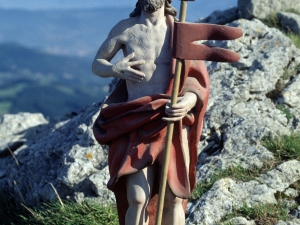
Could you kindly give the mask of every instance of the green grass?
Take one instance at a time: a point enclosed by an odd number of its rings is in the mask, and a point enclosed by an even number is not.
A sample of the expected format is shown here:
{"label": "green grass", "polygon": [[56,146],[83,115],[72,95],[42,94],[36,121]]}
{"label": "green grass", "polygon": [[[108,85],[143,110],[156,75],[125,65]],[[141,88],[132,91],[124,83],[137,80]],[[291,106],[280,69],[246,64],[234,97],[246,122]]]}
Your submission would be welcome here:
{"label": "green grass", "polygon": [[211,176],[206,182],[197,184],[196,188],[194,190],[191,199],[190,197],[190,201],[194,201],[201,197],[205,192],[209,190],[216,181],[219,180],[223,178],[232,178],[230,179],[246,182],[254,179],[259,176],[259,175],[268,171],[271,169],[275,168],[278,162],[270,160],[272,161],[265,162],[262,168],[257,168],[247,169],[240,166],[232,166],[229,168],[223,171],[218,171]]}
{"label": "green grass", "polygon": [[284,34],[288,37],[289,37],[297,48],[300,48],[300,34],[296,34],[291,32],[289,32]]}
{"label": "green grass", "polygon": [[262,144],[269,150],[274,153],[274,154],[280,161],[284,161],[293,159],[300,160],[300,134],[294,133],[290,135],[286,135],[275,137],[273,137],[270,135],[265,136],[262,140]]}
{"label": "green grass", "polygon": [[96,204],[92,204],[84,203],[80,204],[71,202],[67,202],[61,203],[59,201],[47,204],[43,204],[40,208],[32,208],[28,207],[23,204],[16,202],[12,197],[8,197],[7,193],[0,193],[0,216],[2,225],[75,225],[117,225],[118,221],[117,212],[115,206],[101,206]]}
{"label": "green grass", "polygon": [[300,69],[300,64],[296,66],[291,68],[285,68],[284,70],[284,74],[280,77],[284,80],[288,80],[286,79],[290,80],[292,76],[297,75],[297,73]]}
{"label": "green grass", "polygon": [[[243,217],[248,219],[246,220],[254,220],[256,225],[272,225],[281,220],[286,221],[290,220],[289,212],[294,209],[296,209],[299,205],[299,199],[287,196],[281,192],[275,193],[275,197],[277,201],[277,204],[271,204],[269,203],[265,204],[261,204],[253,206],[250,206],[245,203],[242,207],[237,209],[233,209],[232,213],[228,214],[229,215],[224,216],[219,224],[222,225],[233,225],[235,224],[227,221],[231,219],[237,217]],[[296,181],[298,182],[293,183],[290,187],[300,192],[300,181]],[[294,204],[288,203],[283,200],[295,200]]]}
{"label": "green grass", "polygon": [[[262,140],[262,145],[272,152],[274,153],[275,159],[270,161],[265,161],[263,168],[257,168],[247,169],[240,167],[242,166],[231,167],[223,171],[219,171],[212,175],[208,181],[197,185],[192,195],[191,202],[202,196],[205,192],[209,190],[216,181],[223,178],[231,178],[235,180],[246,182],[254,179],[260,175],[269,171],[284,161],[293,159],[300,160],[300,134],[292,133],[294,134],[274,137],[270,135],[265,136]],[[283,193],[277,193],[275,196],[278,202],[277,204],[263,204],[251,207],[245,204],[240,209],[234,209],[232,213],[225,216],[219,224],[226,225],[233,225],[228,222],[223,222],[232,218],[241,216],[250,220],[254,220],[257,225],[272,225],[279,220],[289,220],[289,211],[299,205],[298,203],[291,207],[289,207],[284,203],[283,199],[294,200],[298,200],[287,196]],[[297,181],[289,187],[297,190],[300,194],[300,181]]]}
{"label": "green grass", "polygon": [[[275,224],[278,220],[282,220],[284,221],[289,219],[288,212],[289,212],[289,208],[281,201],[280,201],[276,204],[264,204],[251,207],[246,204],[244,204],[241,208],[237,209],[236,209],[230,214],[229,214],[222,219],[224,221],[228,220],[235,217],[239,217],[239,216],[247,218],[249,220],[254,220],[256,225],[271,225]],[[223,223],[227,225],[229,223]]]}
{"label": "green grass", "polygon": [[276,105],[276,108],[285,114],[286,117],[288,121],[289,122],[294,116],[285,105],[279,104],[280,105]]}
{"label": "green grass", "polygon": [[270,27],[272,27],[276,28],[280,30],[281,29],[280,22],[279,17],[278,19],[277,13],[273,13],[269,14],[266,18],[260,20],[264,23],[264,24]]}
{"label": "green grass", "polygon": [[[281,29],[280,21],[276,13],[272,13],[264,19],[261,20],[263,23],[270,27],[273,27],[278,29],[282,31],[286,36],[290,38],[297,48],[300,48],[300,34],[298,34],[291,32],[287,32]],[[294,10],[293,13],[297,12],[297,14],[300,13]]]}
{"label": "green grass", "polygon": [[294,9],[295,8],[289,8],[291,9],[287,9],[286,12],[289,12],[300,15],[300,12]]}

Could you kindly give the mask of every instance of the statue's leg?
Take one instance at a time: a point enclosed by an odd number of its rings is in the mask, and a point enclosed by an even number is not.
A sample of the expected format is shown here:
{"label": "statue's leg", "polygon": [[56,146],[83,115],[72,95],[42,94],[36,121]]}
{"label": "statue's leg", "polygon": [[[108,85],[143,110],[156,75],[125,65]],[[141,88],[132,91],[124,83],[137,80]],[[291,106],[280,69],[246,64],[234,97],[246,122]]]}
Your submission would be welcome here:
{"label": "statue's leg", "polygon": [[126,182],[127,188],[127,195],[129,206],[126,215],[126,225],[147,225],[149,220],[146,208],[150,198],[154,180],[155,170],[154,166],[150,166],[133,174],[128,175],[126,179],[127,183]]}
{"label": "statue's leg", "polygon": [[[183,199],[180,198],[174,195],[169,186],[168,184],[166,188],[164,207],[163,215],[162,224],[171,225],[169,224],[176,225],[184,225],[185,223],[185,213],[182,204]],[[185,163],[187,173],[189,170],[189,166],[190,160],[188,143],[188,139],[189,127],[183,125],[182,130],[182,148],[183,150]]]}
{"label": "statue's leg", "polygon": [[169,224],[176,225],[184,225],[185,223],[185,213],[182,204],[183,199],[180,198],[175,196],[168,185],[167,185],[166,189],[165,198],[164,209],[163,213],[162,224],[171,225]]}

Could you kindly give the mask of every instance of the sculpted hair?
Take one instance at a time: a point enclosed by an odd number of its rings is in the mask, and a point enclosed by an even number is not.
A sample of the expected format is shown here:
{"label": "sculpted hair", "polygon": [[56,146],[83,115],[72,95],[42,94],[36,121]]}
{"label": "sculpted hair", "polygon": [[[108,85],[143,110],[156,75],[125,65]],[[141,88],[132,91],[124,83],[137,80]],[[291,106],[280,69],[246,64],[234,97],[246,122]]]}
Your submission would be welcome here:
{"label": "sculpted hair", "polygon": [[[165,0],[165,13],[175,17],[177,13],[177,11],[171,4],[172,0]],[[136,8],[134,10],[130,15],[130,17],[136,17],[140,15],[141,15],[142,10],[140,6],[140,2],[143,0],[138,0],[136,4]]]}

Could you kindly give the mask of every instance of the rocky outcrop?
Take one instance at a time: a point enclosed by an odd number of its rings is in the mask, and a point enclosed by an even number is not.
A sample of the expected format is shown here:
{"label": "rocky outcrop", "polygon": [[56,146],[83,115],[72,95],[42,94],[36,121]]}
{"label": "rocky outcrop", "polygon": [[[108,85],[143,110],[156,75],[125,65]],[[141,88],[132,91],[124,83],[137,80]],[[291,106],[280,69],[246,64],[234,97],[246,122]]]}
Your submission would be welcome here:
{"label": "rocky outcrop", "polygon": [[[231,167],[256,168],[262,167],[265,162],[273,159],[273,154],[261,145],[260,140],[269,133],[276,134],[288,134],[293,131],[300,132],[299,117],[299,105],[295,106],[300,99],[298,92],[298,75],[293,76],[290,80],[283,80],[284,71],[295,68],[300,62],[300,51],[293,46],[292,42],[277,29],[267,27],[256,19],[250,21],[242,19],[229,24],[242,28],[244,32],[244,37],[232,42],[221,42],[211,41],[206,44],[220,46],[233,49],[241,55],[240,62],[228,64],[208,62],[207,66],[210,70],[211,88],[210,99],[205,118],[203,133],[203,139],[197,172],[197,182],[205,182],[214,172]],[[244,203],[250,206],[255,204],[276,203],[275,193],[285,191],[291,184],[300,179],[300,165],[298,161],[290,161],[250,182],[238,182],[231,179],[223,179],[216,182],[211,189],[198,200],[189,205],[187,224],[216,224],[223,216],[232,212],[233,208],[239,208]],[[284,113],[277,109],[274,103],[279,101],[293,111],[293,119],[288,121]],[[279,81],[284,86],[277,90]],[[249,221],[244,224],[254,224]],[[282,171],[280,176],[277,171]],[[238,222],[234,224],[243,224]]]}
{"label": "rocky outcrop", "polygon": [[[68,198],[75,199],[76,201],[91,200],[104,204],[115,201],[113,195],[106,187],[106,183],[108,179],[107,158],[107,152],[105,148],[97,144],[92,133],[92,124],[99,110],[99,104],[95,104],[83,112],[68,119],[50,122],[43,120],[34,124],[35,118],[41,115],[29,114],[5,115],[0,124],[0,130],[4,132],[9,131],[14,133],[23,130],[23,135],[16,135],[13,141],[18,142],[22,141],[22,145],[9,156],[0,159],[0,165],[5,165],[6,171],[1,183],[5,183],[5,187],[15,194],[19,197],[25,199],[27,204],[34,205],[47,201],[51,201],[57,198],[55,191],[59,193],[60,197],[65,199]],[[6,119],[15,117],[15,120],[10,120],[10,127]],[[27,121],[33,121],[30,129]],[[19,126],[12,126],[18,121]]]}
{"label": "rocky outcrop", "polygon": [[[209,104],[207,108],[201,141],[199,145],[199,159],[197,167],[197,183],[203,183],[210,179],[215,172],[238,166],[247,169],[262,168],[265,163],[274,159],[274,155],[261,144],[262,137],[269,134],[276,135],[300,132],[300,95],[299,91],[300,73],[300,52],[284,34],[276,29],[267,27],[258,19],[248,20],[240,19],[229,23],[230,26],[241,27],[245,33],[242,38],[232,41],[210,41],[205,44],[233,49],[240,54],[241,58],[239,62],[229,64],[225,63],[206,62],[211,81],[211,90]],[[0,140],[2,152],[0,158],[0,185],[9,190],[16,196],[21,196],[27,203],[34,204],[56,199],[55,189],[62,198],[70,198],[78,201],[93,200],[102,204],[114,202],[113,194],[105,187],[109,176],[107,166],[107,149],[96,142],[92,133],[92,125],[98,114],[100,103],[96,103],[79,113],[58,121],[48,121],[40,115],[30,114],[7,115],[0,120],[0,129],[1,133]],[[239,181],[228,177],[216,181],[211,188],[198,199],[188,204],[186,224],[212,225],[219,224],[222,218],[245,204],[252,206],[269,203],[278,204],[277,193],[281,193],[292,198],[299,198],[299,192],[290,185],[300,180],[300,161],[290,160],[280,164],[273,169],[263,173],[248,181]],[[278,221],[277,225],[300,224],[300,209],[296,208],[290,212],[291,217],[290,221]],[[255,221],[240,216],[226,221],[232,224],[255,224]],[[205,22],[222,23],[231,19],[222,20],[219,16],[210,16]],[[293,117],[288,119],[285,113],[277,108],[277,104],[284,105]],[[235,8],[228,10],[228,18],[235,18],[237,11]],[[287,200],[287,204],[295,203],[295,200]],[[6,146],[14,146],[10,152]]]}
{"label": "rocky outcrop", "polygon": [[219,10],[214,11],[212,14],[207,17],[198,19],[196,22],[199,23],[206,23],[221,24],[221,25],[232,22],[233,21],[238,19],[239,17],[238,13],[238,9],[237,7],[233,7],[229,9],[223,11]]}
{"label": "rocky outcrop", "polygon": [[286,11],[290,9],[294,9],[295,10],[300,11],[300,3],[299,1],[291,0],[238,0],[238,7],[240,14],[241,17],[247,19],[258,18],[262,19],[266,17],[268,15],[275,12],[282,11]]}
{"label": "rocky outcrop", "polygon": [[[275,195],[276,193],[285,191],[291,184],[300,179],[300,161],[292,160],[281,165],[269,172],[260,176],[256,180],[252,180],[248,182],[238,182],[228,178],[219,180],[215,183],[211,189],[207,192],[198,200],[189,205],[189,215],[187,219],[187,224],[213,224],[217,223],[226,215],[232,213],[233,209],[241,208],[245,204],[250,207],[252,206],[264,204],[278,204]],[[240,224],[236,222],[233,224]]]}
{"label": "rocky outcrop", "polygon": [[277,14],[280,21],[281,27],[284,30],[288,32],[300,33],[300,15],[294,13],[282,12],[278,12]]}

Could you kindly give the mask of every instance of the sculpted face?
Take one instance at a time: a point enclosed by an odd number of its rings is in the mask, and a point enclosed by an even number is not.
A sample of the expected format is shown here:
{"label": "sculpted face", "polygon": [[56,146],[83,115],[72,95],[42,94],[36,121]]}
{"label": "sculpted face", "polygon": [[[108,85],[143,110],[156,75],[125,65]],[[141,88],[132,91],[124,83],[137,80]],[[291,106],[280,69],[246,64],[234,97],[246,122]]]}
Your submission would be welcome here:
{"label": "sculpted face", "polygon": [[142,0],[140,4],[141,4],[141,8],[144,12],[148,13],[152,13],[156,11],[161,8],[164,4],[165,0]]}

